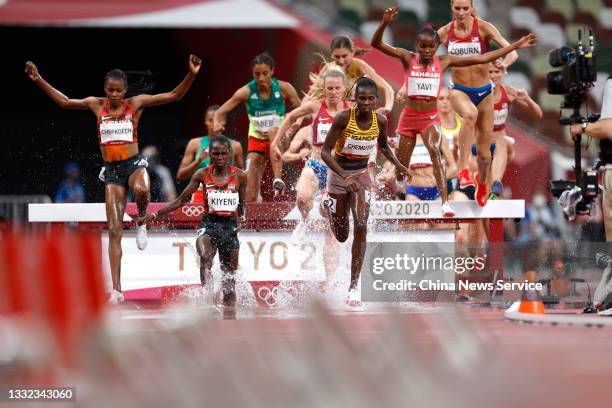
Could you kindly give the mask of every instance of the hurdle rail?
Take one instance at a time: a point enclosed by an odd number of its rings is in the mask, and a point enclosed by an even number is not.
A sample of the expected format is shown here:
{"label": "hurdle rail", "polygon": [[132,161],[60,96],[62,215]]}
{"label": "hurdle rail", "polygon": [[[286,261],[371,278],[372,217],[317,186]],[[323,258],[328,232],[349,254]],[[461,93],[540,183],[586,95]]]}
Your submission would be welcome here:
{"label": "hurdle rail", "polygon": [[[396,224],[400,230],[396,233],[402,235],[402,228],[415,230],[418,226],[410,227],[410,224],[426,223],[442,224],[452,228],[453,224],[470,223],[480,219],[489,219],[488,241],[492,244],[489,250],[488,273],[469,277],[469,281],[474,282],[492,281],[492,276],[503,280],[503,261],[504,219],[523,219],[525,214],[525,204],[523,200],[492,200],[484,207],[480,207],[473,201],[455,201],[450,203],[457,214],[454,218],[443,218],[440,201],[376,201],[371,204],[370,218],[376,220],[376,224]],[[76,224],[79,229],[102,231],[106,228],[106,212],[104,203],[90,203],[86,204],[30,204],[28,218],[30,222],[55,225],[66,223]],[[302,217],[294,203],[280,202],[250,203],[246,206],[247,221],[243,229],[246,233],[273,234],[278,231],[285,233],[292,230]],[[192,230],[198,226],[204,211],[204,206],[195,204],[188,204],[171,213],[152,222],[150,226],[169,227],[175,230]],[[125,228],[134,228],[138,211],[135,203],[127,203],[123,220]],[[154,212],[166,205],[165,203],[150,203],[147,212]],[[323,220],[315,206],[310,214],[311,218]]]}

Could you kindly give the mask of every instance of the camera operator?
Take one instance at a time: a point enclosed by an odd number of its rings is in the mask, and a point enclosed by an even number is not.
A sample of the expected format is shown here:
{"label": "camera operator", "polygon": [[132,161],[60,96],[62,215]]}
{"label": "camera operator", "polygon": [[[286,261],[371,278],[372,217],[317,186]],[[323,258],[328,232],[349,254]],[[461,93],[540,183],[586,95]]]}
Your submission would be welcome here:
{"label": "camera operator", "polygon": [[602,179],[602,187],[603,193],[601,209],[603,216],[607,242],[612,242],[612,76],[606,82],[604,90],[601,114],[601,119],[592,123],[573,124],[570,128],[570,132],[573,138],[580,134],[584,134],[600,141],[600,159],[604,166],[604,171]]}

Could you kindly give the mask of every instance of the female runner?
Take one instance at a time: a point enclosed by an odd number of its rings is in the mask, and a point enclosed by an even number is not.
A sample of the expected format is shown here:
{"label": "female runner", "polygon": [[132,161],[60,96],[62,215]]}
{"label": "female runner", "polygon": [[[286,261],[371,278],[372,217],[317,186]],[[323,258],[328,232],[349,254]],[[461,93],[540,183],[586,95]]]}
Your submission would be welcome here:
{"label": "female runner", "polygon": [[376,111],[377,87],[375,82],[368,78],[361,78],[355,84],[355,107],[336,113],[320,155],[329,168],[327,187],[329,197],[326,201],[326,206],[329,216],[332,231],[339,242],[346,242],[349,234],[349,211],[353,214],[354,233],[352,247],[351,276],[347,301],[351,305],[360,304],[357,288],[366,244],[367,222],[371,195],[370,191],[373,187],[368,170],[368,159],[372,151],[377,147],[382,154],[396,166],[396,171],[410,175],[410,170],[401,164],[388,146],[386,133],[387,127],[387,118]]}
{"label": "female runner", "polygon": [[503,188],[502,180],[506,170],[507,164],[512,158],[514,139],[506,135],[505,131],[507,118],[510,110],[511,104],[515,103],[531,114],[534,118],[539,119],[543,118],[543,113],[540,107],[529,95],[525,89],[517,89],[509,85],[503,85],[501,81],[503,77],[507,72],[500,64],[490,64],[489,71],[491,79],[495,86],[493,94],[494,102],[494,141],[496,145],[495,153],[493,159],[491,173],[491,192],[497,197],[501,196]]}
{"label": "female runner", "polygon": [[[229,164],[230,158],[230,143],[224,136],[216,136],[210,142],[210,150],[211,164],[204,168],[197,170],[191,178],[190,182],[177,199],[158,211],[140,218],[140,222],[148,222],[172,212],[187,203],[200,185],[204,187],[204,205],[205,211],[200,226],[196,243],[197,250],[200,257],[200,277],[203,288],[212,288],[212,282],[207,282],[211,277],[212,262],[218,250],[222,269],[225,275],[222,283],[223,302],[224,306],[234,307],[236,303],[235,284],[235,273],[238,267],[239,249],[239,242],[237,234],[240,223],[245,222],[244,200],[247,176],[245,172]],[[212,293],[211,289],[204,293]]]}
{"label": "female runner", "polygon": [[[177,181],[181,181],[189,179],[195,171],[201,168],[207,167],[210,163],[209,148],[210,150],[210,138],[214,136],[213,129],[213,120],[214,114],[220,105],[211,105],[206,110],[204,117],[204,122],[207,132],[204,136],[194,138],[189,141],[187,145],[176,176]],[[234,165],[240,169],[244,169],[244,163],[242,155],[242,147],[240,143],[232,139],[228,138],[230,142],[230,165]],[[200,186],[192,198],[192,203],[203,204],[203,191]]]}
{"label": "female runner", "polygon": [[[134,192],[139,215],[144,215],[150,199],[150,188],[149,177],[146,171],[147,161],[139,154],[137,132],[138,121],[144,108],[179,101],[186,93],[200,69],[202,60],[194,55],[190,55],[188,61],[189,70],[185,78],[173,91],[154,95],[143,94],[124,99],[128,86],[126,74],[119,70],[113,70],[107,73],[104,83],[105,97],[87,97],[83,99],[70,99],[43,79],[34,63],[27,61],[25,71],[32,81],[42,89],[56,104],[65,109],[90,110],[96,115],[98,127],[98,140],[104,162],[100,177],[105,183],[105,200],[109,237],[109,255],[113,289],[109,299],[110,303],[124,302],[120,280],[122,251],[121,242],[123,231],[123,218],[128,188]],[[147,242],[146,223],[139,221],[136,241],[138,248],[144,250]]]}
{"label": "female runner", "polygon": [[[278,129],[285,116],[285,105],[287,101],[290,107],[296,107],[300,105],[300,100],[294,87],[288,82],[280,81],[274,77],[275,61],[267,52],[256,56],[251,62],[251,68],[253,79],[246,85],[238,89],[231,98],[227,101],[215,112],[213,130],[215,134],[223,132],[225,128],[227,114],[241,103],[245,104],[249,120],[248,140],[246,166],[247,175],[246,202],[252,202],[257,199],[262,176],[265,168],[266,160],[269,156],[270,144],[274,139]],[[281,169],[276,168],[281,164],[276,161],[272,161],[273,171],[275,175],[274,188],[277,192],[284,190],[284,183],[280,177]]]}
{"label": "female runner", "polygon": [[[451,101],[453,108],[464,120],[458,139],[459,146],[458,173],[460,189],[465,190],[469,195],[474,194],[479,205],[485,206],[490,192],[487,182],[491,160],[490,144],[493,138],[493,108],[492,85],[489,77],[488,66],[480,62],[479,65],[467,66],[473,64],[456,65],[451,69],[452,81]],[[507,47],[509,43],[492,24],[476,17],[472,0],[451,0],[453,19],[450,23],[438,30],[441,42],[445,44],[449,55],[461,58],[477,56],[488,52],[491,40],[501,47]],[[478,171],[473,179],[468,168],[471,144],[475,140],[477,147],[477,159]],[[510,52],[504,57],[503,66],[508,68],[518,57],[517,52]]]}
{"label": "female runner", "polygon": [[[382,20],[372,39],[373,46],[388,55],[400,59],[406,71],[406,90],[407,100],[399,120],[397,131],[401,136],[398,154],[402,163],[408,164],[415,145],[415,135],[420,134],[431,157],[437,186],[441,194],[443,216],[450,217],[454,216],[454,212],[448,202],[448,195],[446,187],[446,179],[440,156],[439,146],[441,141],[439,114],[437,108],[437,99],[442,86],[442,74],[447,67],[463,67],[492,61],[517,49],[532,46],[535,42],[536,37],[533,33],[524,37],[516,43],[486,54],[461,57],[450,55],[439,56],[435,55],[440,42],[440,38],[432,26],[428,25],[420,29],[417,33],[416,45],[417,53],[390,46],[382,41],[383,34],[386,27],[397,15],[399,11],[398,6],[386,9]],[[478,202],[483,206],[487,200]]]}

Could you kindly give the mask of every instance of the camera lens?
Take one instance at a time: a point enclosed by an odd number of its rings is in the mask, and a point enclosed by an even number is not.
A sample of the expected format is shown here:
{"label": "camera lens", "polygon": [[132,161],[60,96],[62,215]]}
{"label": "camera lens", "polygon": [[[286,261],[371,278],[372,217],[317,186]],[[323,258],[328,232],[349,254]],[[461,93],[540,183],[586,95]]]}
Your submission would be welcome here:
{"label": "camera lens", "polygon": [[595,256],[595,260],[596,266],[603,269],[607,267],[608,265],[608,261],[610,260],[610,256],[604,253],[597,253]]}

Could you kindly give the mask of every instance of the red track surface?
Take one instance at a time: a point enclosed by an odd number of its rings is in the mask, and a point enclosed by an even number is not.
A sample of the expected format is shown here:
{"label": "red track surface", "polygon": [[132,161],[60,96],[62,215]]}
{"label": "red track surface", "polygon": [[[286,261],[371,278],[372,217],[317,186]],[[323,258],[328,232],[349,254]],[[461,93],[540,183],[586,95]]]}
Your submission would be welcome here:
{"label": "red track surface", "polygon": [[[473,337],[472,342],[480,344],[481,364],[485,366],[495,366],[508,373],[508,383],[494,386],[500,388],[500,406],[514,406],[507,398],[511,394],[524,392],[515,378],[524,379],[528,385],[528,395],[533,395],[538,406],[581,407],[604,401],[603,391],[608,389],[612,365],[610,350],[611,329],[607,327],[599,328],[522,324],[505,321],[503,309],[462,307],[457,308],[456,321]],[[421,358],[435,360],[441,357],[441,338],[452,344],[458,332],[449,323],[449,316],[443,309],[430,305],[402,307],[392,315],[386,314],[383,306],[371,305],[360,311],[343,310],[332,312],[333,316],[327,316],[357,347],[386,338],[390,326],[408,332],[411,344],[406,346],[416,350]],[[238,311],[236,319],[218,319],[210,321],[208,325],[212,332],[229,342],[258,337],[283,339],[301,344],[307,339],[316,336],[321,327],[313,322],[304,310],[274,310],[253,309]],[[150,309],[130,312],[132,318],[144,317],[159,312]],[[474,378],[474,392],[478,391],[479,383],[485,379]],[[551,311],[551,313],[575,313],[575,311]]]}

